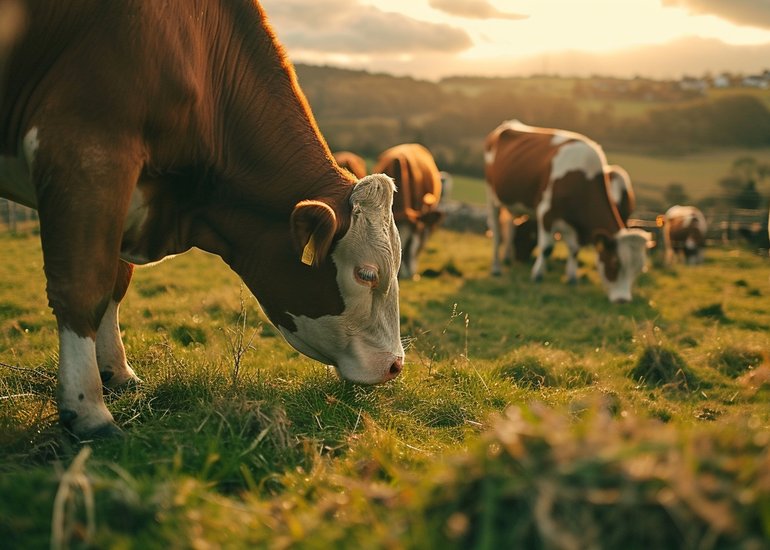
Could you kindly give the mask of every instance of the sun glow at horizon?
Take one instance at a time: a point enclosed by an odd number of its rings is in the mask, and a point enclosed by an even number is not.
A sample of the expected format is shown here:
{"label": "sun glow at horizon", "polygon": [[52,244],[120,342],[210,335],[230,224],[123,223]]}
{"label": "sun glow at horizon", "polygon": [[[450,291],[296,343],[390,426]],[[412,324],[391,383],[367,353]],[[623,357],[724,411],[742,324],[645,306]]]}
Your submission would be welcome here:
{"label": "sun glow at horizon", "polygon": [[475,45],[461,54],[464,59],[473,59],[514,55],[521,56],[537,55],[554,51],[579,50],[594,53],[612,52],[637,46],[662,44],[690,36],[718,39],[731,45],[746,45],[770,43],[770,30],[736,25],[711,15],[692,15],[682,8],[661,6],[661,0],[522,0],[515,1],[489,0],[499,10],[525,14],[530,17],[521,20],[499,19],[472,19],[455,17],[430,7],[426,0],[419,2],[412,0],[360,0],[384,11],[401,13],[422,21],[445,24],[464,29],[471,37]]}

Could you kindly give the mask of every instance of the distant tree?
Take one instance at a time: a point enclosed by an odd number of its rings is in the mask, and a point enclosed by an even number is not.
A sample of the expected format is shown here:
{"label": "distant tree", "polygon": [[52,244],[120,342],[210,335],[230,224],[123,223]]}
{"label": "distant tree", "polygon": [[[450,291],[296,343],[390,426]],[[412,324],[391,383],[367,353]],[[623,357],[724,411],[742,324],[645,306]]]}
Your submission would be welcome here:
{"label": "distant tree", "polygon": [[739,157],[733,163],[731,169],[731,174],[737,177],[742,181],[747,182],[753,182],[760,185],[765,179],[770,178],[770,163],[758,163],[754,157]]}
{"label": "distant tree", "polygon": [[672,182],[665,187],[663,194],[665,202],[670,206],[678,204],[687,204],[689,201],[689,197],[685,191],[684,186],[680,183]]}
{"label": "distant tree", "polygon": [[724,196],[728,203],[738,208],[757,209],[763,206],[766,202],[757,186],[770,176],[770,164],[757,162],[753,157],[740,157],[735,160],[731,166],[730,173],[718,181]]}
{"label": "distant tree", "polygon": [[753,209],[759,209],[764,202],[760,193],[756,189],[756,184],[752,181],[748,181],[735,198],[735,203],[738,208]]}

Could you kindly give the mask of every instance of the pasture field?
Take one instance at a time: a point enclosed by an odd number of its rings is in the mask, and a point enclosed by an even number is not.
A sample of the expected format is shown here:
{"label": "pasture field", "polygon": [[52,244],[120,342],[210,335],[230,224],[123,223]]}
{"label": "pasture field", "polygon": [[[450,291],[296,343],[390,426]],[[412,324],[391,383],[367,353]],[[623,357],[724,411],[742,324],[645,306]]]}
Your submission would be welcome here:
{"label": "pasture field", "polygon": [[[606,151],[608,163],[621,165],[629,172],[638,200],[642,202],[664,202],[664,190],[670,183],[680,183],[693,202],[709,196],[719,196],[722,192],[719,186],[719,180],[728,175],[734,161],[742,157],[752,157],[759,163],[770,164],[770,149],[719,149],[713,151],[666,157],[621,151]],[[454,174],[453,198],[465,202],[482,205],[486,203],[484,179]],[[757,188],[764,193],[766,185]]]}
{"label": "pasture field", "polygon": [[55,404],[56,331],[46,303],[38,237],[0,235],[5,260],[0,265],[0,548],[637,548],[764,548],[770,541],[770,262],[746,250],[709,249],[704,266],[663,268],[657,255],[640,280],[632,304],[610,305],[598,284],[591,251],[581,251],[582,277],[576,286],[563,285],[563,261],[557,252],[544,283],[530,283],[527,266],[513,266],[497,279],[489,276],[490,242],[482,236],[438,230],[421,257],[422,278],[401,284],[402,334],[408,341],[407,365],[401,378],[379,387],[362,387],[343,382],[322,366],[295,353],[260,316],[257,304],[218,258],[196,251],[138,271],[120,312],[128,357],[144,384],[105,397],[125,435],[122,439],[74,442],[58,428]]}

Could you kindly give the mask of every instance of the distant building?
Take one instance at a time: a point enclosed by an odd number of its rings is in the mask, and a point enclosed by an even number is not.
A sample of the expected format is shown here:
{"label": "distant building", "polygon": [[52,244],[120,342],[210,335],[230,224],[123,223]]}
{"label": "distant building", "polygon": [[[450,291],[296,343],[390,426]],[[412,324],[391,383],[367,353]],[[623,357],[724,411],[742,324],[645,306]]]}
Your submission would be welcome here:
{"label": "distant building", "polygon": [[766,71],[762,74],[758,75],[751,75],[744,78],[742,82],[743,86],[748,87],[763,89],[768,89],[770,86],[770,78],[768,78],[768,71]]}
{"label": "distant building", "polygon": [[680,80],[679,84],[680,90],[691,92],[695,92],[701,94],[705,93],[708,88],[708,83],[704,79],[691,77],[685,77]]}
{"label": "distant building", "polygon": [[722,74],[713,78],[712,85],[715,88],[727,88],[731,86],[731,77],[727,74]]}

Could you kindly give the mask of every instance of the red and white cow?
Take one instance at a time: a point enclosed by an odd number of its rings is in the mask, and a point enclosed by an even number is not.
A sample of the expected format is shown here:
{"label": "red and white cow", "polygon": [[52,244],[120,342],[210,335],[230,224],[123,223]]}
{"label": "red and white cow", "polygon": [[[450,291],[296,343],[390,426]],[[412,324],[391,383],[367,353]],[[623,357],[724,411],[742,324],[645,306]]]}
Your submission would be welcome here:
{"label": "red and white cow", "polygon": [[394,178],[397,190],[393,203],[394,218],[399,232],[402,246],[401,268],[399,274],[400,278],[411,278],[417,274],[417,257],[436,225],[442,218],[442,213],[437,209],[441,196],[441,181],[439,171],[431,153],[422,145],[410,143],[395,146],[381,153],[372,173],[383,173]]}
{"label": "red and white cow", "polygon": [[666,263],[670,265],[682,256],[686,264],[698,264],[703,262],[703,250],[707,228],[707,223],[704,215],[699,209],[693,206],[684,206],[676,205],[669,208],[664,216],[663,225],[665,256]]}
{"label": "red and white cow", "polygon": [[148,264],[195,247],[217,254],[241,276],[287,341],[303,354],[336,367],[342,378],[363,383],[379,383],[396,377],[402,369],[404,353],[399,332],[398,273],[401,248],[392,213],[393,181],[378,174],[357,181],[337,166],[317,126],[294,74],[258,3],[239,0],[126,0],[115,2],[27,0],[27,31],[13,49],[2,89],[1,195],[38,209],[49,302],[59,327],[59,370],[57,398],[61,422],[79,436],[107,435],[118,431],[102,399],[102,385],[115,386],[137,378],[126,359],[118,328],[118,308],[129,284],[134,264]]}
{"label": "red and white cow", "polygon": [[357,178],[361,179],[367,175],[366,163],[364,159],[358,155],[349,151],[341,151],[333,153],[333,155],[335,160],[340,167],[347,170]]}
{"label": "red and white cow", "polygon": [[[529,261],[537,245],[537,221],[526,214],[514,217],[504,207],[500,212],[500,221],[502,233],[501,239],[504,257],[508,263],[515,261],[524,263]],[[610,194],[624,223],[627,224],[631,214],[635,208],[635,197],[628,173],[621,167],[617,165],[604,166],[610,182]],[[490,227],[493,222],[490,218],[488,222]]]}
{"label": "red and white cow", "polygon": [[[538,254],[532,270],[533,281],[542,279],[554,242],[554,233],[562,235],[569,249],[566,271],[568,282],[575,282],[577,277],[577,256],[580,246],[594,243],[597,249],[597,267],[611,302],[629,302],[632,297],[632,287],[637,277],[646,268],[646,251],[649,240],[648,232],[626,228],[610,195],[605,156],[599,145],[582,135],[562,130],[531,127],[516,121],[508,121],[499,126],[487,136],[485,143],[485,169],[491,220],[499,219],[501,209],[506,208],[513,213],[526,212],[534,215],[538,229]],[[493,235],[492,274],[499,274],[501,270],[499,253],[500,243],[499,224],[490,223]]]}

